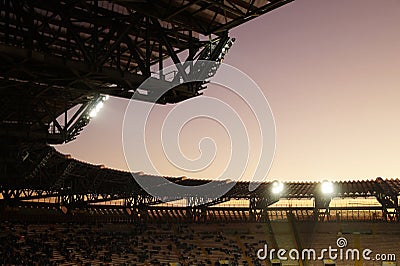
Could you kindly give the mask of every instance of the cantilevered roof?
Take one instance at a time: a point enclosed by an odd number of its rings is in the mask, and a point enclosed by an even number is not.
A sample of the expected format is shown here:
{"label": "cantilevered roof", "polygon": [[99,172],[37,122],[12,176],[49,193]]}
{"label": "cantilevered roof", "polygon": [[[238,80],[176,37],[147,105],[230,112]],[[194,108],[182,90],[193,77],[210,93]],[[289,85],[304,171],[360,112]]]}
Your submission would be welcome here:
{"label": "cantilevered roof", "polygon": [[[144,178],[148,180],[147,184],[155,184],[159,186],[171,182],[185,186],[194,186],[206,184],[212,180],[193,179],[185,177],[164,177],[111,169],[107,168],[102,165],[94,165],[83,162],[57,152],[54,148],[48,147],[37,156],[37,162],[20,182],[16,180],[2,180],[1,184],[3,190],[7,188],[14,189],[29,189],[37,191],[43,191],[43,197],[61,193],[82,194],[95,194],[110,195],[113,199],[129,197],[135,195],[150,196],[136,181],[134,177]],[[400,196],[400,179],[387,179],[377,178],[376,180],[340,181],[333,182],[334,190],[332,197],[368,197],[383,194],[393,196]],[[261,182],[255,191],[249,191],[249,182],[238,181],[223,197],[230,199],[241,198],[271,198],[271,181]],[[311,198],[320,196],[320,182],[284,182],[285,188],[279,197],[291,199]],[[214,181],[213,186],[223,186],[233,181],[227,180]]]}
{"label": "cantilevered roof", "polygon": [[216,0],[162,0],[155,1],[151,0],[138,0],[134,1],[128,0],[117,0],[113,2],[142,13],[151,16],[161,19],[166,22],[170,23],[175,27],[187,30],[191,30],[204,35],[215,34],[219,34],[224,31],[232,28],[293,1],[294,0],[273,0],[269,1],[265,0],[226,0],[222,1]]}

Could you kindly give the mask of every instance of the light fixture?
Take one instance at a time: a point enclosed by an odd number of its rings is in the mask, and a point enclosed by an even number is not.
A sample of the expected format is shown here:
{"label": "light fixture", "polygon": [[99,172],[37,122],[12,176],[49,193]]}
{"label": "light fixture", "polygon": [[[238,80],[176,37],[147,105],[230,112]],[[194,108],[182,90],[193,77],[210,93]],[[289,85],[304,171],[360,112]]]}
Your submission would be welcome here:
{"label": "light fixture", "polygon": [[143,89],[137,89],[136,91],[141,95],[148,95],[149,92],[147,90]]}
{"label": "light fixture", "polygon": [[229,50],[232,46],[235,41],[235,38],[230,38],[226,43],[222,49],[221,48],[221,52],[218,57],[217,62],[222,62],[225,56],[228,52]]}
{"label": "light fixture", "polygon": [[89,114],[89,118],[93,118],[96,117],[97,114],[104,105],[104,101],[106,101],[107,100],[109,96],[107,95],[105,95],[98,98],[97,103],[93,104],[92,108],[90,110]]}
{"label": "light fixture", "polygon": [[281,182],[276,180],[272,183],[272,187],[271,192],[276,195],[282,193],[284,189],[284,183]]}
{"label": "light fixture", "polygon": [[97,115],[97,111],[95,107],[92,111],[91,109],[91,113],[90,111],[89,115],[92,119],[93,118]]}
{"label": "light fixture", "polygon": [[97,111],[98,112],[104,105],[102,101],[101,101],[99,102],[98,102],[95,108]]}
{"label": "light fixture", "polygon": [[334,186],[332,182],[326,180],[321,183],[321,192],[324,194],[332,194],[334,191]]}

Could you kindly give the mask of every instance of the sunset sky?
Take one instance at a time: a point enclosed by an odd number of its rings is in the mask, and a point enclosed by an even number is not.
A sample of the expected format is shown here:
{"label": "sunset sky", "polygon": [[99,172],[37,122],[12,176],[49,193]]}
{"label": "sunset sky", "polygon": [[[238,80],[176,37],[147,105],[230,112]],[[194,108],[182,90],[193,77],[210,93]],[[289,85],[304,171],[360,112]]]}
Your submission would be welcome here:
{"label": "sunset sky", "polygon": [[[224,62],[239,69],[251,77],[260,87],[268,100],[275,118],[276,128],[276,153],[268,178],[289,181],[364,179],[373,179],[379,176],[389,178],[400,177],[400,0],[375,1],[369,0],[334,1],[322,0],[297,0],[292,3],[240,26],[231,31],[229,35],[237,39]],[[128,170],[122,148],[122,123],[128,100],[111,98],[75,141],[56,148],[62,152],[70,154],[77,159],[118,169]],[[224,169],[230,148],[226,133],[216,122],[204,119],[184,125],[180,142],[183,153],[191,159],[200,155],[198,145],[201,138],[207,136],[214,138],[218,149],[215,164],[201,172],[190,174],[174,169],[164,157],[160,148],[159,129],[164,116],[173,106],[157,106],[150,128],[150,154],[161,174],[172,176],[186,175],[191,177],[211,179]],[[250,112],[240,101],[214,86],[209,88],[206,95],[218,98],[238,109],[243,116],[249,118],[249,131],[252,147],[256,150],[259,137],[255,133]],[[137,154],[137,162],[132,170],[153,173],[139,158],[144,154]],[[249,167],[254,167],[255,159],[250,155]],[[243,178],[248,180],[252,177],[248,174]]]}

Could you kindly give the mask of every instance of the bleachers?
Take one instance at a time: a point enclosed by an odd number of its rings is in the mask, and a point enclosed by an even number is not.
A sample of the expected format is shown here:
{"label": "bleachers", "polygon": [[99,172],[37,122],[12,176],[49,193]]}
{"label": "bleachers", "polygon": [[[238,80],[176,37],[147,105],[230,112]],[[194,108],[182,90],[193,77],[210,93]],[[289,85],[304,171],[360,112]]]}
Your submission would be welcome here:
{"label": "bleachers", "polygon": [[122,226],[117,224],[76,224],[66,223],[46,225],[42,224],[25,225],[5,222],[1,224],[0,237],[0,265],[7,264],[68,265],[166,265],[170,263],[179,262],[183,265],[218,265],[219,261],[227,260],[232,265],[261,265],[256,256],[256,251],[269,241],[265,225],[259,224],[172,224],[137,226],[131,225]]}
{"label": "bleachers", "polygon": [[[178,262],[182,265],[219,265],[219,261],[229,261],[230,265],[270,265],[268,260],[262,261],[257,258],[257,250],[263,248],[264,244],[268,243],[268,248],[294,248],[289,223],[284,221],[279,222],[275,221],[270,227],[265,223],[165,223],[140,225],[104,223],[94,224],[87,223],[23,224],[4,222],[0,222],[0,265],[167,265]],[[347,247],[361,249],[370,248],[375,253],[389,254],[394,253],[399,258],[400,227],[398,224],[378,223],[321,223],[297,222],[295,226],[298,233],[302,248],[313,248],[317,250],[330,246],[335,247],[337,238],[341,236],[346,238],[348,242]],[[381,261],[341,261],[337,260],[335,265],[382,265]],[[322,265],[322,260],[317,261],[307,261],[306,265]],[[296,261],[286,261],[282,265],[296,264]]]}

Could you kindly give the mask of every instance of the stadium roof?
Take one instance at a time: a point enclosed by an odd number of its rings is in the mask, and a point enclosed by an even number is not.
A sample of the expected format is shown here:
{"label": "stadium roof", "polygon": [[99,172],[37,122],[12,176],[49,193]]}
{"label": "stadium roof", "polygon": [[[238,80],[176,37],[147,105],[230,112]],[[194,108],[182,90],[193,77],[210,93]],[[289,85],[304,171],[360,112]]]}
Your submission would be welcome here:
{"label": "stadium roof", "polygon": [[[158,86],[148,93],[146,100],[164,104],[175,103],[200,95],[205,88],[202,83],[192,84],[181,84],[166,92],[160,98],[154,99],[150,97],[158,92],[161,86],[171,86],[171,79],[180,81],[180,75],[186,76],[187,61],[198,60],[209,60],[215,62],[223,58],[228,49],[224,49],[230,40],[228,30],[293,1],[291,0],[229,0],[225,1],[209,0],[156,0],[99,0],[93,1],[77,0],[49,1],[43,0],[33,1],[23,0],[19,1],[5,0],[0,3],[0,81],[2,103],[1,110],[3,122],[0,126],[0,134],[8,143],[32,142],[46,144],[59,144],[73,140],[89,122],[87,115],[98,99],[99,95],[109,95],[130,99],[136,90],[149,77],[159,80]],[[181,66],[176,72],[162,73],[156,79],[152,75],[154,71],[163,69],[163,62],[170,57],[175,64]],[[77,106],[78,112],[68,116],[68,112]],[[185,59],[182,63],[178,54],[186,52]]]}
{"label": "stadium roof", "polygon": [[[24,178],[17,182],[17,180],[3,180],[1,186],[3,190],[10,189],[41,191],[41,196],[35,196],[36,198],[53,196],[59,194],[96,194],[109,195],[109,199],[125,198],[134,195],[150,196],[136,181],[134,177],[148,180],[150,184],[162,185],[171,182],[184,186],[196,186],[206,184],[212,180],[191,179],[184,177],[163,177],[110,169],[100,165],[93,165],[74,159],[67,155],[61,154],[50,146],[37,152],[36,161],[31,163],[30,171],[24,173]],[[331,197],[366,197],[382,195],[396,196],[400,195],[400,179],[383,179],[379,177],[375,180],[351,181],[333,181],[334,190]],[[312,198],[321,196],[320,186],[322,182],[284,182],[284,188],[279,197],[290,199]],[[253,191],[249,191],[249,181],[239,181],[223,196],[228,199],[241,198],[267,198],[271,196],[272,181],[263,182]],[[233,181],[227,180],[213,181],[213,186],[223,186]]]}

